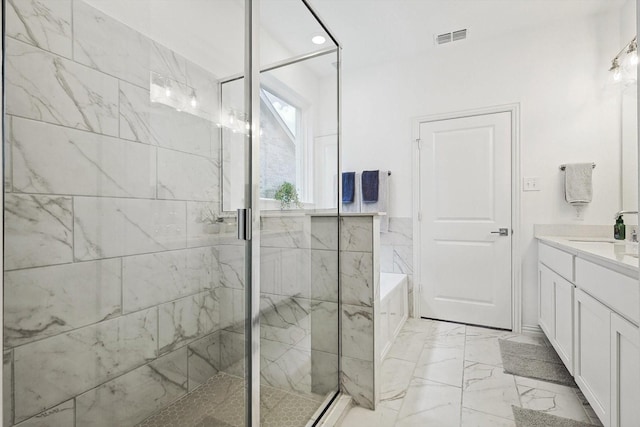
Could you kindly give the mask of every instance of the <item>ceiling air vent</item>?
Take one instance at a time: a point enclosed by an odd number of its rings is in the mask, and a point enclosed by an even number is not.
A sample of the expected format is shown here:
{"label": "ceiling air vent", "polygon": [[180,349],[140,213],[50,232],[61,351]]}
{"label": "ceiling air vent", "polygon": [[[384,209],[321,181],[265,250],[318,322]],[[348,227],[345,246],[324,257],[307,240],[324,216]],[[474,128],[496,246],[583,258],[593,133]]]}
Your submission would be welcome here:
{"label": "ceiling air vent", "polygon": [[448,43],[462,40],[466,39],[467,35],[467,29],[464,29],[455,31],[441,34],[435,36],[435,45],[442,45]]}

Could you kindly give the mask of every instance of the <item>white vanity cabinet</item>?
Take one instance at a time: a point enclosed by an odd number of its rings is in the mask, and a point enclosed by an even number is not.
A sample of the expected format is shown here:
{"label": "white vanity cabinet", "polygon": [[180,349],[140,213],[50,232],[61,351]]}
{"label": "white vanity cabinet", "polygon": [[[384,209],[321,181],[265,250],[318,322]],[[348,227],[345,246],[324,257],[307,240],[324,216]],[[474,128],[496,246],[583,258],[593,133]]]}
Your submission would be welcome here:
{"label": "white vanity cabinet", "polygon": [[539,287],[539,324],[605,427],[634,427],[640,425],[640,329],[640,287],[637,270],[599,259],[579,250],[571,252],[571,246],[565,251],[540,242],[538,271]]}
{"label": "white vanity cabinet", "polygon": [[578,288],[575,293],[575,346],[576,352],[574,378],[578,385],[605,427],[609,427],[610,409],[611,398],[610,394],[610,362],[611,358],[610,349],[610,320],[611,312],[607,307]]}
{"label": "white vanity cabinet", "polygon": [[636,326],[614,313],[611,317],[611,419],[611,425],[620,427],[637,425],[640,420],[640,374],[640,332]]}
{"label": "white vanity cabinet", "polygon": [[573,347],[574,343],[573,332],[574,285],[560,274],[566,275],[569,279],[573,279],[574,259],[572,255],[540,243],[539,248],[539,266],[538,271],[539,291],[538,312],[539,324],[570,373],[573,373]]}

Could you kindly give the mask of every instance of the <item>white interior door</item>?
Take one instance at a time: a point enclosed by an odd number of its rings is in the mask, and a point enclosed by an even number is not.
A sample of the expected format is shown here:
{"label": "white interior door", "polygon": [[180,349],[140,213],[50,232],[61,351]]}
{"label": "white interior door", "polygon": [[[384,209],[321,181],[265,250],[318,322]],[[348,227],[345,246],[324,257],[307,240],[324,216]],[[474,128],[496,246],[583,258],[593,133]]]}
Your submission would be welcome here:
{"label": "white interior door", "polygon": [[[419,128],[420,148],[420,165],[421,301],[420,310],[423,317],[508,329],[512,329],[511,242],[511,112],[482,115],[421,123]],[[506,235],[497,234],[503,228]]]}

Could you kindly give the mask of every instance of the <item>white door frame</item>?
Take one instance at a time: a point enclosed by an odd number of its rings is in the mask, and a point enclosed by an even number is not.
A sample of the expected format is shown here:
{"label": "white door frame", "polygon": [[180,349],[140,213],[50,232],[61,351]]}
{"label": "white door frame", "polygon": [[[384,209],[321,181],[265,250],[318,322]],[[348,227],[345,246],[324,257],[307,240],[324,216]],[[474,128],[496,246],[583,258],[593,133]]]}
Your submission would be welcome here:
{"label": "white door frame", "polygon": [[511,256],[512,261],[511,270],[512,302],[512,328],[515,333],[522,333],[522,289],[520,235],[520,212],[521,208],[520,191],[520,103],[490,107],[416,117],[412,119],[412,141],[413,225],[414,289],[413,308],[415,317],[420,317],[421,299],[421,243],[420,182],[419,132],[421,123],[462,118],[483,115],[506,112],[511,113],[511,209],[512,237]]}

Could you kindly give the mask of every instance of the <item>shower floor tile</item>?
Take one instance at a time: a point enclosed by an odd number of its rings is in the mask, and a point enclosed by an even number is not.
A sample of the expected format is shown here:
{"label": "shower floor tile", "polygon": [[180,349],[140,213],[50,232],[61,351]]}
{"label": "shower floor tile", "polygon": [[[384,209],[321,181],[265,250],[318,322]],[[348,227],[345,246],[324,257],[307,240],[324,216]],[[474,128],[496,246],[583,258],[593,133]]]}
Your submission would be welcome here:
{"label": "shower floor tile", "polygon": [[[166,427],[170,426],[191,427],[240,427],[244,426],[245,400],[244,379],[224,373],[218,373],[197,389],[185,396],[139,424],[138,427]],[[304,427],[321,404],[321,397],[316,395],[305,397],[268,386],[261,386],[261,425],[268,427]]]}

